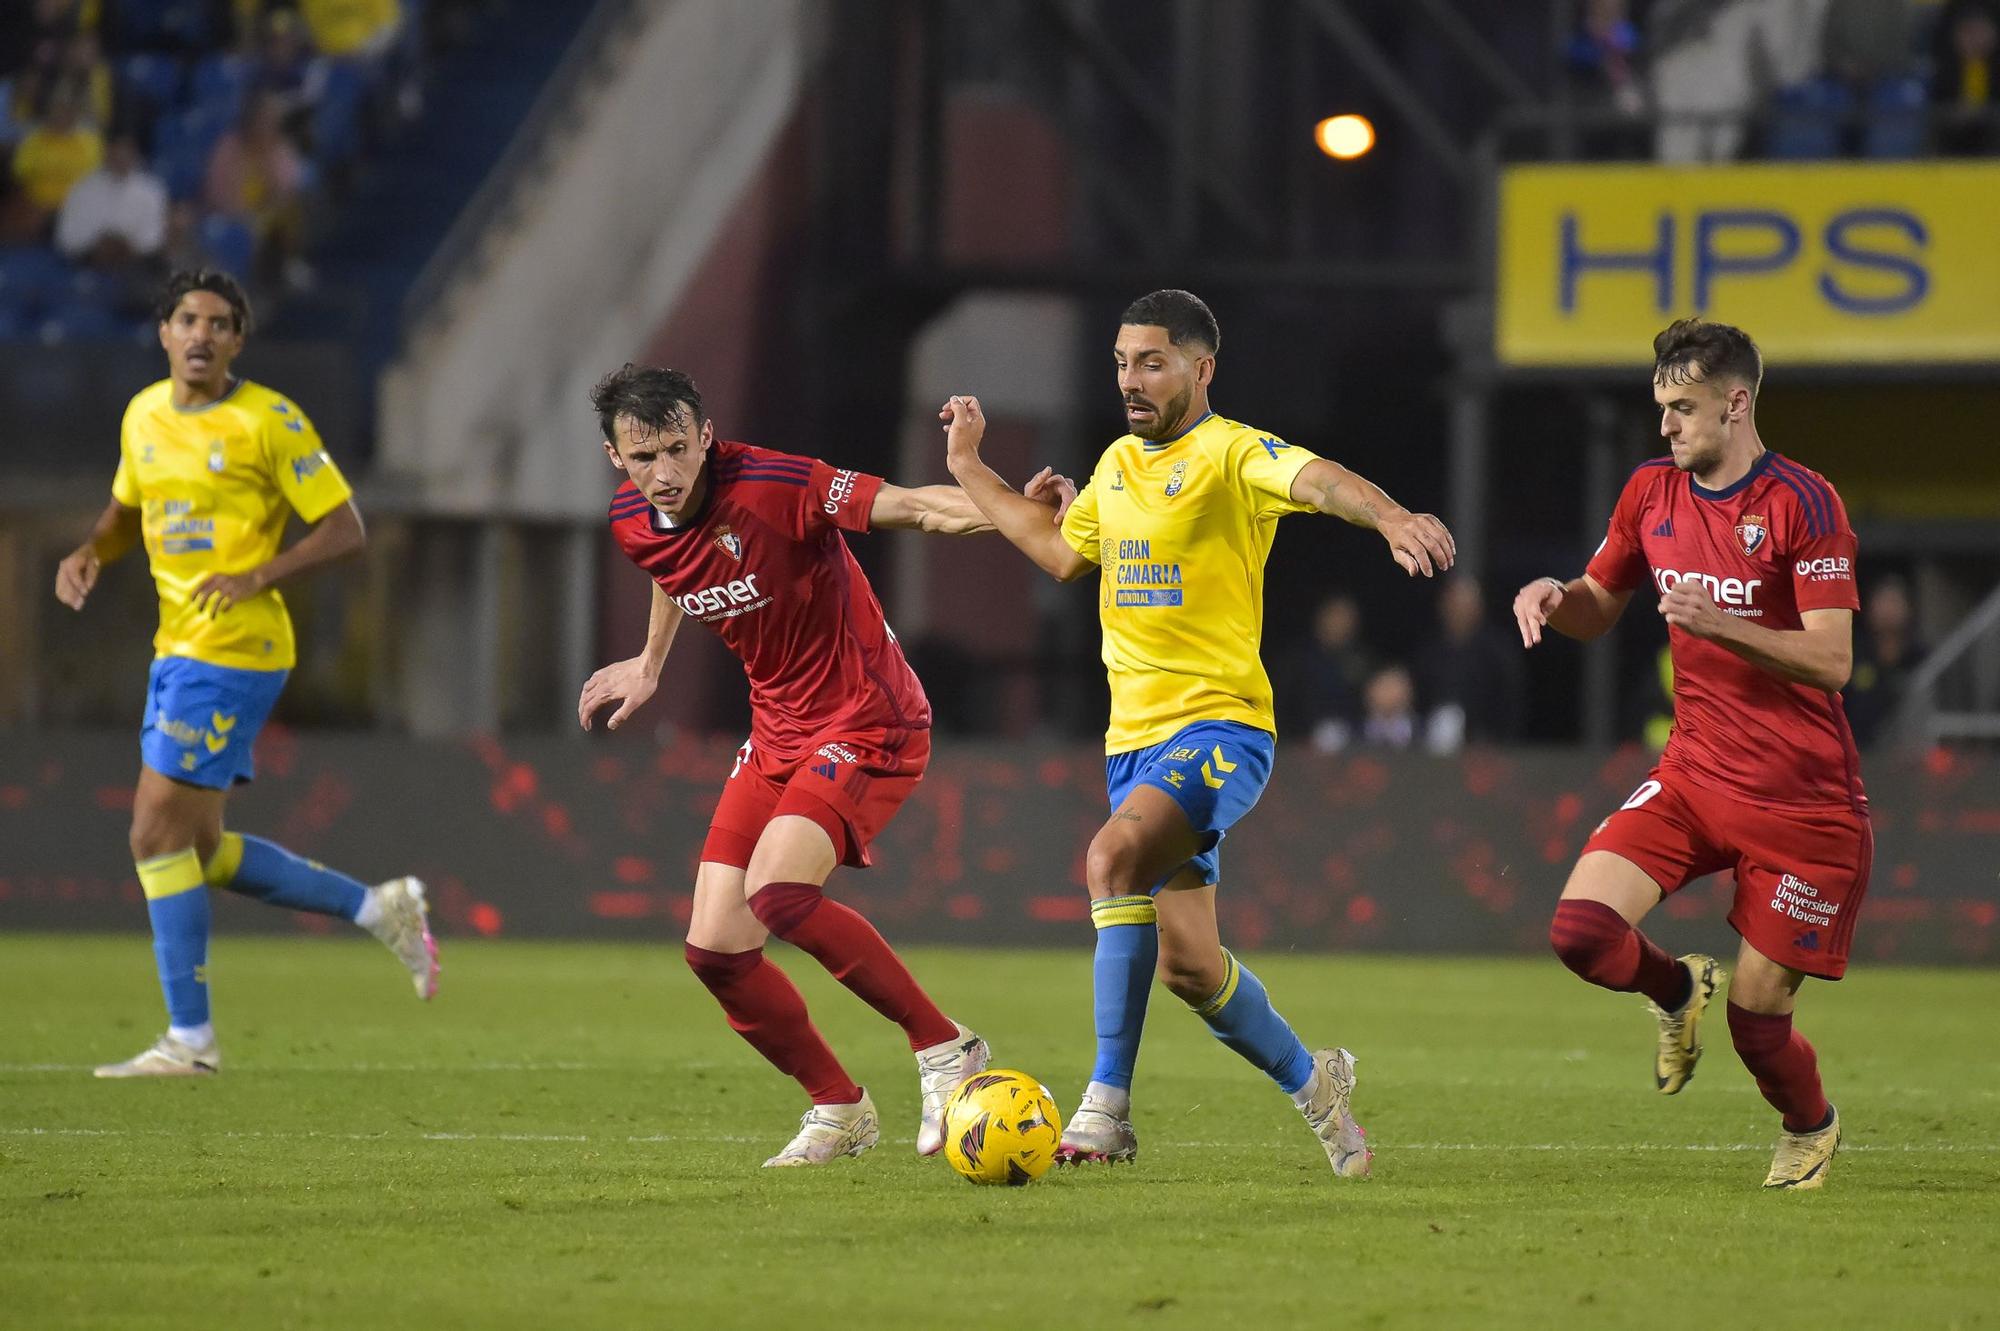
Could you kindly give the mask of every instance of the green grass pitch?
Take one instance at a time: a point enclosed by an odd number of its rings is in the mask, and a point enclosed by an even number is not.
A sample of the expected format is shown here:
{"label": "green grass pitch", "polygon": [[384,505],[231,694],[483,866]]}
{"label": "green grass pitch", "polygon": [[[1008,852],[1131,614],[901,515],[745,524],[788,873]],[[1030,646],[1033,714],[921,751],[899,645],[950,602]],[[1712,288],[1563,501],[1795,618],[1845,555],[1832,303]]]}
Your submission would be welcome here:
{"label": "green grass pitch", "polygon": [[[795,952],[776,951],[886,1118],[879,1149],[820,1171],[759,1170],[794,1127],[801,1097],[730,1034],[671,946],[446,942],[442,995],[422,1006],[390,959],[368,941],[218,939],[210,962],[226,1071],[205,1082],[96,1083],[88,1065],[135,1053],[161,1025],[145,939],[19,936],[0,940],[0,1317],[4,1327],[295,1327],[1642,1326],[1715,1321],[1861,1327],[2000,1325],[2000,1060],[1993,1056],[2000,973],[1863,967],[1841,986],[1809,985],[1802,1017],[1846,1122],[1848,1145],[1820,1194],[1762,1194],[1775,1123],[1715,1022],[1699,1077],[1675,1099],[1650,1089],[1651,1024],[1637,999],[1592,992],[1553,962],[1267,955],[1251,960],[1308,1043],[1345,1042],[1360,1056],[1357,1110],[1378,1149],[1373,1180],[1336,1181],[1290,1104],[1158,990],[1139,1073],[1137,1167],[1056,1174],[1027,1189],[975,1189],[914,1152],[916,1076],[897,1035]],[[912,963],[948,1008],[992,1038],[999,1060],[1039,1075],[1068,1109],[1089,1069],[1088,952],[912,951]]]}

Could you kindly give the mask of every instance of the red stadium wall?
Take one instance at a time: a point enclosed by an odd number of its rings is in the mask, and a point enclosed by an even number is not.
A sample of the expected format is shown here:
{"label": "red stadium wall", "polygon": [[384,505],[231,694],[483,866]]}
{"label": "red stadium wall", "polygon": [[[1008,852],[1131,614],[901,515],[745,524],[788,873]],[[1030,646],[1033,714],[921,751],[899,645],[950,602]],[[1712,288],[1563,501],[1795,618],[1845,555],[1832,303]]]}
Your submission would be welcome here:
{"label": "red stadium wall", "polygon": [[[591,739],[426,744],[381,738],[294,734],[271,731],[258,746],[259,780],[232,800],[232,823],[371,879],[415,871],[431,884],[444,936],[678,937],[688,913],[694,856],[734,746],[725,740],[655,747],[639,729]],[[1403,754],[1324,758],[1282,748],[1271,790],[1224,846],[1224,936],[1242,948],[1541,953],[1548,915],[1581,841],[1646,773],[1642,753],[1509,752],[1442,760]],[[1081,877],[1081,850],[1103,816],[1102,758],[1083,748],[944,744],[918,793],[877,846],[878,868],[837,872],[833,887],[897,940],[1051,945],[1087,949],[1090,936]],[[1879,849],[1856,944],[1856,960],[2000,963],[2000,763],[1940,752],[1924,763],[1870,765]],[[13,736],[0,754],[0,929],[144,929],[145,909],[124,850],[136,751],[132,735]],[[1673,949],[1726,946],[1727,881],[1694,883],[1662,907],[1647,928]],[[220,929],[328,931],[333,925],[219,895]]]}

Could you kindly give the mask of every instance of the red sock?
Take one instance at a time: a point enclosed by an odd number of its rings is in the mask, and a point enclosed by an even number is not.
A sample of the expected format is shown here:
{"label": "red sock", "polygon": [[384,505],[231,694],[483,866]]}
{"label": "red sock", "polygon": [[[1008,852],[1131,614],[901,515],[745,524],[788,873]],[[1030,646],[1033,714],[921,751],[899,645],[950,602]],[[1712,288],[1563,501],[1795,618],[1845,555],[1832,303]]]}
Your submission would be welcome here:
{"label": "red sock", "polygon": [[890,946],[864,917],[845,905],[825,898],[819,885],[773,881],[750,898],[751,911],[774,934],[813,956],[836,978],[870,1006],[903,1029],[913,1051],[955,1039],[958,1027],[928,997]]}
{"label": "red sock", "polygon": [[1728,1024],[1735,1048],[1767,1101],[1783,1115],[1784,1130],[1791,1133],[1811,1132],[1825,1125],[1831,1111],[1819,1078],[1815,1050],[1802,1034],[1793,1029],[1792,1014],[1758,1014],[1731,1003],[1727,1007]]}
{"label": "red sock", "polygon": [[809,1018],[803,998],[787,976],[757,949],[739,953],[719,953],[687,944],[685,953],[688,965],[723,1007],[731,1027],[781,1072],[796,1079],[816,1104],[851,1104],[861,1099],[861,1089],[848,1075]]}
{"label": "red sock", "polygon": [[1551,944],[1563,963],[1587,981],[1615,992],[1640,992],[1670,1013],[1681,1007],[1691,994],[1692,977],[1688,969],[1645,937],[1611,907],[1603,903],[1579,898],[1559,901],[1550,929]]}

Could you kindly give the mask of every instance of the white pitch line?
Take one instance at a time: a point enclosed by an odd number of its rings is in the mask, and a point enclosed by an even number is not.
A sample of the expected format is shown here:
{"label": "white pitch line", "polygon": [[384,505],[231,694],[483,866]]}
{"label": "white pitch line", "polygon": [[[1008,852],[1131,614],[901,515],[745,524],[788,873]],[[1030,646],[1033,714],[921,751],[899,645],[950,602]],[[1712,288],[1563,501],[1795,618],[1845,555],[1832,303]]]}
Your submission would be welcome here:
{"label": "white pitch line", "polygon": [[[765,1141],[764,1135],[691,1133],[596,1135],[581,1133],[500,1133],[435,1131],[415,1133],[228,1130],[212,1132],[196,1128],[183,1129],[65,1128],[16,1126],[0,1128],[0,1136],[107,1138],[166,1137],[181,1139],[197,1137],[237,1140],[310,1140],[393,1143],[402,1142],[506,1142],[510,1143],[671,1145],[676,1144],[736,1144]],[[1771,1149],[1770,1143],[1561,1143],[1384,1142],[1374,1138],[1381,1151],[1589,1153],[1712,1153],[1763,1152]],[[2000,1155],[2000,1143],[1859,1143],[1842,1145],[1842,1151],[1896,1154]],[[1168,1147],[1203,1149],[1257,1149],[1261,1143],[1187,1140],[1165,1142]],[[891,1143],[908,1144],[914,1139],[888,1138]]]}

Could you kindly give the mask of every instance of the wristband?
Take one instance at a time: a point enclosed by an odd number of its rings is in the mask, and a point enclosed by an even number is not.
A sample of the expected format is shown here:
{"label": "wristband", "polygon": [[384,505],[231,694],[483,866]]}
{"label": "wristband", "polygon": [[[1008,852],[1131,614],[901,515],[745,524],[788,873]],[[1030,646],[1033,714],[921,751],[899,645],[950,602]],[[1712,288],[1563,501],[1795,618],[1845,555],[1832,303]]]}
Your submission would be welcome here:
{"label": "wristband", "polygon": [[1551,584],[1562,594],[1566,597],[1568,588],[1566,581],[1550,576],[1546,576],[1542,580]]}

